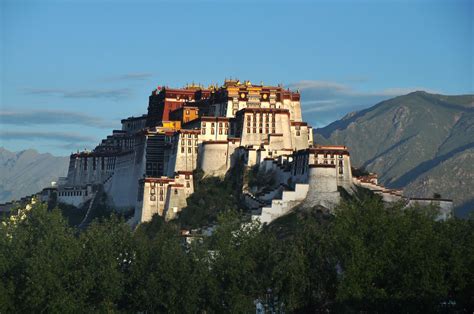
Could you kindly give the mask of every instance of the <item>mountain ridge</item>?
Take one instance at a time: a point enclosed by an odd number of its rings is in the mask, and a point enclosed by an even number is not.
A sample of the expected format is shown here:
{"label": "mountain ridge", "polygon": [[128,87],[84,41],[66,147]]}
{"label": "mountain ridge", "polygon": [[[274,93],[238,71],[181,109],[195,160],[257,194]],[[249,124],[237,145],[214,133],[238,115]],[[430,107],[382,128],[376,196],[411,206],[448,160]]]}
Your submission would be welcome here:
{"label": "mountain ridge", "polygon": [[28,149],[17,152],[12,152],[3,147],[0,147],[0,203],[16,200],[22,197],[33,194],[50,185],[52,181],[57,181],[58,177],[66,175],[69,161],[69,157],[62,157],[54,156],[49,153],[40,153],[34,149]]}
{"label": "mountain ridge", "polygon": [[315,142],[321,144],[335,144],[346,145],[351,149],[353,164],[358,167],[364,167],[379,174],[380,181],[388,187],[395,188],[404,188],[407,195],[415,197],[440,192],[446,197],[453,198],[459,214],[463,217],[472,206],[474,197],[468,187],[474,184],[474,105],[474,95],[465,95],[449,96],[418,91],[383,101],[369,108],[348,114],[341,119],[314,131]]}

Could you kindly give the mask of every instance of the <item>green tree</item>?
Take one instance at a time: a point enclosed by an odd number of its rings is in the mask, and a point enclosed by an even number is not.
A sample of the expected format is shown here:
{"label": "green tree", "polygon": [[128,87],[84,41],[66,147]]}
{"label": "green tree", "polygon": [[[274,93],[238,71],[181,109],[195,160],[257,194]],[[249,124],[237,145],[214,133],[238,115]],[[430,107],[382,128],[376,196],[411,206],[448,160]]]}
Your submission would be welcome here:
{"label": "green tree", "polygon": [[346,202],[338,209],[331,231],[332,243],[338,264],[338,286],[336,298],[340,306],[346,309],[373,310],[388,312],[404,310],[413,311],[434,311],[447,293],[447,286],[444,280],[443,255],[440,236],[436,231],[435,216],[432,211],[419,208],[410,208],[404,209],[402,204],[397,204],[388,208],[377,198],[371,197],[362,201]]}
{"label": "green tree", "polygon": [[444,272],[448,287],[448,294],[445,301],[448,305],[454,303],[459,310],[466,309],[470,311],[474,310],[474,276],[474,219],[469,220],[453,218],[443,223],[437,225],[437,231],[440,235],[440,238],[444,260]]}
{"label": "green tree", "polygon": [[162,225],[155,236],[151,237],[145,231],[149,226],[142,227],[135,235],[138,244],[137,253],[137,262],[132,265],[129,286],[130,294],[128,309],[133,311],[148,312],[185,313],[195,313],[199,307],[199,295],[201,272],[198,262],[192,259],[192,255],[187,253],[177,230],[173,224]]}
{"label": "green tree", "polygon": [[133,239],[131,228],[121,220],[114,216],[108,219],[94,221],[85,231],[81,233],[78,239],[80,246],[80,255],[78,259],[76,267],[80,275],[76,284],[82,292],[86,305],[85,309],[102,312],[116,310],[125,292],[125,283],[130,273],[131,266],[136,262],[136,245]]}
{"label": "green tree", "polygon": [[2,289],[5,294],[6,303],[2,301],[2,312],[62,312],[67,313],[78,312],[82,310],[81,293],[77,288],[75,267],[79,252],[78,244],[71,229],[70,229],[58,210],[48,211],[46,205],[36,204],[14,227],[8,228],[3,225],[1,234],[2,238],[0,252],[2,285]]}

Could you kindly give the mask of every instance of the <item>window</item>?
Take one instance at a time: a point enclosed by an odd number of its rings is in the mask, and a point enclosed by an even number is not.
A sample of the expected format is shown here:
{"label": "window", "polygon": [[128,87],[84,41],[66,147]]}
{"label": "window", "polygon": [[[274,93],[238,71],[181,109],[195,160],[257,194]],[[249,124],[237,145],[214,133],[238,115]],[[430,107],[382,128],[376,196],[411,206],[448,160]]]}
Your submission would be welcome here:
{"label": "window", "polygon": [[214,135],[214,128],[211,128],[211,135]]}
{"label": "window", "polygon": [[195,134],[194,137],[196,140],[198,138],[198,134]]}
{"label": "window", "polygon": [[206,123],[204,122],[202,122],[202,127],[206,127]]}
{"label": "window", "polygon": [[190,175],[188,174],[186,174],[185,177],[186,180],[189,180],[190,179]]}
{"label": "window", "polygon": [[186,183],[186,187],[189,188],[190,188],[190,184],[188,180]]}
{"label": "window", "polygon": [[176,189],[174,189],[174,194],[177,195],[178,194],[178,190]]}
{"label": "window", "polygon": [[206,129],[204,128],[202,128],[201,134],[204,135],[206,134]]}
{"label": "window", "polygon": [[188,146],[191,146],[192,145],[191,140],[188,140]]}
{"label": "window", "polygon": [[250,128],[247,128],[247,133],[250,133]]}
{"label": "window", "polygon": [[156,199],[155,195],[151,195],[150,197],[150,201],[156,201]]}
{"label": "window", "polygon": [[220,136],[222,133],[222,128],[220,126],[219,131]]}
{"label": "window", "polygon": [[188,153],[191,153],[191,147],[188,147]]}
{"label": "window", "polygon": [[181,153],[184,153],[184,147],[181,147]]}
{"label": "window", "polygon": [[254,126],[253,131],[253,133],[256,133],[256,128]]}
{"label": "window", "polygon": [[190,113],[190,111],[188,110],[186,110],[186,115],[189,115]]}
{"label": "window", "polygon": [[300,136],[300,131],[298,129],[296,132],[296,136]]}
{"label": "window", "polygon": [[211,126],[212,128],[215,127],[215,123],[211,123]]}

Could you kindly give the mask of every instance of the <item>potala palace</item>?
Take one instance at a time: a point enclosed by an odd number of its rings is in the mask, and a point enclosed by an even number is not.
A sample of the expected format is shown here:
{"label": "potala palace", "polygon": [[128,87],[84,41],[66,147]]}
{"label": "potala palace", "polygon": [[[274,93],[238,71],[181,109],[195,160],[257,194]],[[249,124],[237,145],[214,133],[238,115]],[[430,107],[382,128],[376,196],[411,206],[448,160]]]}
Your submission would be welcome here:
{"label": "potala palace", "polygon": [[121,121],[121,130],[115,130],[93,150],[71,154],[67,178],[60,178],[57,188],[58,201],[65,203],[80,206],[93,199],[99,188],[106,193],[111,206],[119,210],[134,209],[134,216],[130,222],[134,225],[150,220],[155,213],[162,216],[167,220],[173,220],[187,204],[187,199],[194,191],[193,172],[200,168],[206,176],[223,176],[239,162],[246,167],[256,167],[273,177],[273,184],[262,191],[253,191],[246,186],[242,192],[242,198],[253,218],[268,223],[299,205],[311,207],[319,204],[331,210],[340,200],[341,187],[350,193],[358,186],[367,188],[382,196],[388,202],[403,200],[407,202],[434,203],[440,206],[442,217],[451,216],[452,204],[449,200],[411,199],[403,197],[402,191],[388,189],[378,185],[376,175],[353,177],[349,149],[344,146],[321,146],[314,143],[312,128],[302,118],[299,92],[276,86],[255,85],[248,81],[226,80],[222,86],[210,86],[206,88],[193,84],[180,89],[159,87],[151,92],[147,113],[138,117],[129,117]]}

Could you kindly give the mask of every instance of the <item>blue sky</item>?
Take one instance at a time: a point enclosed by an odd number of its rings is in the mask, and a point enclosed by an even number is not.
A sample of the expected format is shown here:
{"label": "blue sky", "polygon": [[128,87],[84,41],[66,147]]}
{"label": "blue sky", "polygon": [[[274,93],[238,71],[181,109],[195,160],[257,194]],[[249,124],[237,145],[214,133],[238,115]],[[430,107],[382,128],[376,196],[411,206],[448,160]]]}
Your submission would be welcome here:
{"label": "blue sky", "polygon": [[192,81],[206,84],[220,82],[230,76],[268,84],[283,84],[301,91],[304,116],[314,127],[321,127],[352,111],[368,107],[382,100],[417,90],[448,94],[473,94],[473,34],[474,1],[447,0],[443,1],[230,1],[9,1],[1,0],[1,86],[0,145],[15,151],[29,148],[64,156],[77,149],[92,148],[114,128],[120,128],[120,118],[146,113],[149,93],[158,85],[180,86]]}

